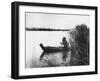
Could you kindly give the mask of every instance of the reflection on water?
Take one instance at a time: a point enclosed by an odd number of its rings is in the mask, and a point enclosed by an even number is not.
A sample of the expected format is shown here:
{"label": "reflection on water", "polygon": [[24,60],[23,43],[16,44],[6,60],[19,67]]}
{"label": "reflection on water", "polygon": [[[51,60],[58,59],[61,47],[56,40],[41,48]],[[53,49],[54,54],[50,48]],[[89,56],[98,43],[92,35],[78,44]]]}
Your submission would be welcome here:
{"label": "reflection on water", "polygon": [[29,66],[30,68],[39,67],[50,67],[63,66],[70,66],[71,56],[70,50],[69,52],[59,52],[49,53],[43,52],[40,56],[40,58],[36,59],[34,56],[33,59],[32,58],[31,62]]}
{"label": "reflection on water", "polygon": [[[70,62],[71,57],[71,53],[69,52],[60,52],[50,53],[46,53],[44,51],[40,57],[40,61],[42,62],[42,61],[46,63],[48,67],[57,66],[68,66]],[[45,68],[45,65],[44,66]]]}

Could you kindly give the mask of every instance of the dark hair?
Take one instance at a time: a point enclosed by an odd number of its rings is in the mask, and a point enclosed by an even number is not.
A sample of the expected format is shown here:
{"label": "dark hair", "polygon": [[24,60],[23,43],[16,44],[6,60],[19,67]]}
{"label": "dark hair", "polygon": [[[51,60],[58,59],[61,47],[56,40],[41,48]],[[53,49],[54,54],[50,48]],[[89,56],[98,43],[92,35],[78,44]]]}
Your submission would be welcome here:
{"label": "dark hair", "polygon": [[64,38],[63,36],[63,40],[66,40],[65,36]]}

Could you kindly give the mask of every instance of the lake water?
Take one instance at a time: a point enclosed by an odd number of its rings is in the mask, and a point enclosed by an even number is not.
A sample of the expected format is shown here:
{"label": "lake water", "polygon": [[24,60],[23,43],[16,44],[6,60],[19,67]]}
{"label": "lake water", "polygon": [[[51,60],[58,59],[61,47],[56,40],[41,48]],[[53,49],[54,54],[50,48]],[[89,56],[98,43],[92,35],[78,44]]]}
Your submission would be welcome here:
{"label": "lake water", "polygon": [[61,52],[51,53],[47,53],[43,52],[43,51],[39,45],[41,43],[45,46],[55,46],[53,47],[61,46],[60,42],[62,42],[62,38],[65,37],[66,37],[66,38],[69,43],[69,32],[67,31],[26,31],[26,68],[30,68],[45,67],[49,67],[64,66],[69,66],[70,64],[71,54],[70,50],[69,52]]}

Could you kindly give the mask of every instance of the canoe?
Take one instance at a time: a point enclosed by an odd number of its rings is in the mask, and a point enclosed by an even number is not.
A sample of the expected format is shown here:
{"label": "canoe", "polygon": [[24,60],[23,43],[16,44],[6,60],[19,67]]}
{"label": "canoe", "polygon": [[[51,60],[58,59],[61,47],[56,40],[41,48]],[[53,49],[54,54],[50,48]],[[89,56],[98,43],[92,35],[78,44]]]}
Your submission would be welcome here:
{"label": "canoe", "polygon": [[57,47],[45,46],[45,48],[41,42],[40,46],[44,52],[57,52],[64,51],[68,51],[69,49],[70,48],[61,47]]}

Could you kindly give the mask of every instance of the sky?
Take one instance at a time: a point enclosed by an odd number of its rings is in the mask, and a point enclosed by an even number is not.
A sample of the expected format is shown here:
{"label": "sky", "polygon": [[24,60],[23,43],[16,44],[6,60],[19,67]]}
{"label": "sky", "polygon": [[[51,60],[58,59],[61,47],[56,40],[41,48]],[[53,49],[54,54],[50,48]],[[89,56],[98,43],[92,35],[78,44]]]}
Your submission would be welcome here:
{"label": "sky", "polygon": [[42,13],[38,12],[32,12],[34,13],[30,12],[26,12],[25,14],[26,20],[26,27],[29,28],[48,28],[63,29],[69,29],[75,27],[76,25],[85,24],[89,27],[90,17],[89,15],[83,15],[85,14],[81,15],[79,15],[75,14],[77,15],[73,14],[58,14],[44,13],[40,12]]}

